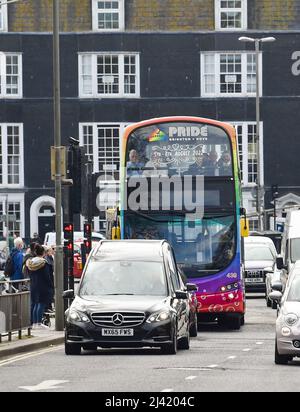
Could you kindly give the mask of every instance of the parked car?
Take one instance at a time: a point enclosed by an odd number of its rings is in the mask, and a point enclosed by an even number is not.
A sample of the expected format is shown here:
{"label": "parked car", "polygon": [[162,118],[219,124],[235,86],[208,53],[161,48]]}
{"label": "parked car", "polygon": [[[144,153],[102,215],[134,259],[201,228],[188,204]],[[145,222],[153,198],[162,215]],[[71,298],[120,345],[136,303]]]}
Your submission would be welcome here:
{"label": "parked car", "polygon": [[281,280],[281,271],[276,267],[277,252],[273,241],[267,237],[251,236],[245,239],[245,284],[246,292],[258,292],[265,293],[268,307],[269,306],[273,305],[269,298],[269,294],[271,293],[273,283],[276,283]]}
{"label": "parked car", "polygon": [[292,209],[287,212],[282,241],[281,255],[282,257],[282,263],[278,265],[282,271],[283,275],[282,276],[283,286],[285,289],[285,285],[296,261],[300,259],[300,209]]}
{"label": "parked car", "polygon": [[[172,249],[167,241],[154,241],[130,240],[128,241],[101,241],[92,251],[86,264],[77,295],[71,306],[66,312],[65,345],[65,354],[70,355],[79,355],[82,349],[97,349],[97,347],[160,347],[163,353],[176,354],[178,348],[189,349],[190,333],[188,293],[182,290],[176,263]],[[66,291],[63,296],[71,300],[74,296],[74,291]]]}
{"label": "parked car", "polygon": [[297,261],[294,266],[290,274],[289,280],[285,289],[284,294],[282,294],[282,284],[278,284],[275,291],[270,294],[270,298],[275,302],[279,304],[278,317],[276,321],[275,355],[275,364],[286,364],[295,357],[300,357],[300,261]]}

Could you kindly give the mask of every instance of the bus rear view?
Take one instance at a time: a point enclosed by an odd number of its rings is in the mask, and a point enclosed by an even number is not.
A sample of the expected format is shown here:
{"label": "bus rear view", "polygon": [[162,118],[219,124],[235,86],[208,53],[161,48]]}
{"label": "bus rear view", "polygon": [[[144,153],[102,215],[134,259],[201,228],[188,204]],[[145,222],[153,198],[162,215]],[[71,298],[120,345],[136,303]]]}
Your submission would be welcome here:
{"label": "bus rear view", "polygon": [[198,321],[215,321],[232,329],[239,329],[244,322],[245,304],[244,289],[241,272],[240,196],[240,188],[235,131],[230,125],[212,120],[188,117],[170,117],[150,120],[135,124],[126,129],[124,139],[125,152],[122,160],[121,221],[121,231],[123,239],[166,239],[172,244],[178,264],[188,279],[198,285]]}

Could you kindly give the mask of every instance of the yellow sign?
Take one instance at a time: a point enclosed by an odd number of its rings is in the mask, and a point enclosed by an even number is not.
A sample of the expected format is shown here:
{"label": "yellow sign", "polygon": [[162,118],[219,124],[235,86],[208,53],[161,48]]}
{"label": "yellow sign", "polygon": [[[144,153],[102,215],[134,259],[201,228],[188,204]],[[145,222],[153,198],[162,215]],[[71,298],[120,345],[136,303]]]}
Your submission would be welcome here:
{"label": "yellow sign", "polygon": [[[66,177],[66,147],[62,146],[60,147],[51,147],[51,179],[54,180],[56,175],[59,174],[61,175],[61,179],[65,179]],[[56,167],[57,151],[60,151],[60,167]]]}

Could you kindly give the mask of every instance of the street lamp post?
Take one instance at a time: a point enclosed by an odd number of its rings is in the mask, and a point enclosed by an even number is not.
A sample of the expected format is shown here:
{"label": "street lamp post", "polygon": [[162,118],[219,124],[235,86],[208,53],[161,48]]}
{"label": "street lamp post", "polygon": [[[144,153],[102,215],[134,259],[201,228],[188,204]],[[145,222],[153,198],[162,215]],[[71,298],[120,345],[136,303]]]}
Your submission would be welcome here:
{"label": "street lamp post", "polygon": [[257,163],[257,207],[258,223],[258,227],[259,231],[262,231],[264,227],[263,210],[264,206],[262,204],[264,197],[264,187],[263,180],[261,174],[261,165],[260,161],[261,157],[260,144],[260,82],[259,61],[260,47],[260,43],[273,42],[276,40],[274,37],[254,38],[246,37],[240,37],[238,41],[255,43],[255,50],[256,72],[256,141]]}
{"label": "street lamp post", "polygon": [[61,211],[62,207],[62,188],[61,159],[61,116],[60,93],[60,58],[59,35],[59,8],[60,4],[59,0],[53,0],[53,70],[54,78],[53,82],[54,94],[54,144],[56,156],[55,181],[56,219],[55,217],[56,237],[55,270],[55,309],[56,314],[55,321],[57,331],[64,331],[64,307],[62,295],[63,291],[63,257],[62,234],[62,215]]}

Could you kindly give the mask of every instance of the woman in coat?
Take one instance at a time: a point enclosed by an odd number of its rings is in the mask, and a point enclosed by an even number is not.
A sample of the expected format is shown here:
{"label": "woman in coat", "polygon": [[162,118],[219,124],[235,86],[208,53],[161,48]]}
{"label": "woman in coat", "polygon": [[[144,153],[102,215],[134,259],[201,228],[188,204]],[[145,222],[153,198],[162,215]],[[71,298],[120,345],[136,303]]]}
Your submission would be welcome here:
{"label": "woman in coat", "polygon": [[42,319],[44,312],[48,305],[51,298],[51,293],[52,287],[50,275],[50,267],[45,258],[45,252],[44,248],[40,245],[36,245],[35,250],[36,256],[30,259],[25,263],[30,273],[31,285],[31,294],[32,312],[32,316],[33,328],[42,328],[49,329],[47,326],[42,324]]}

